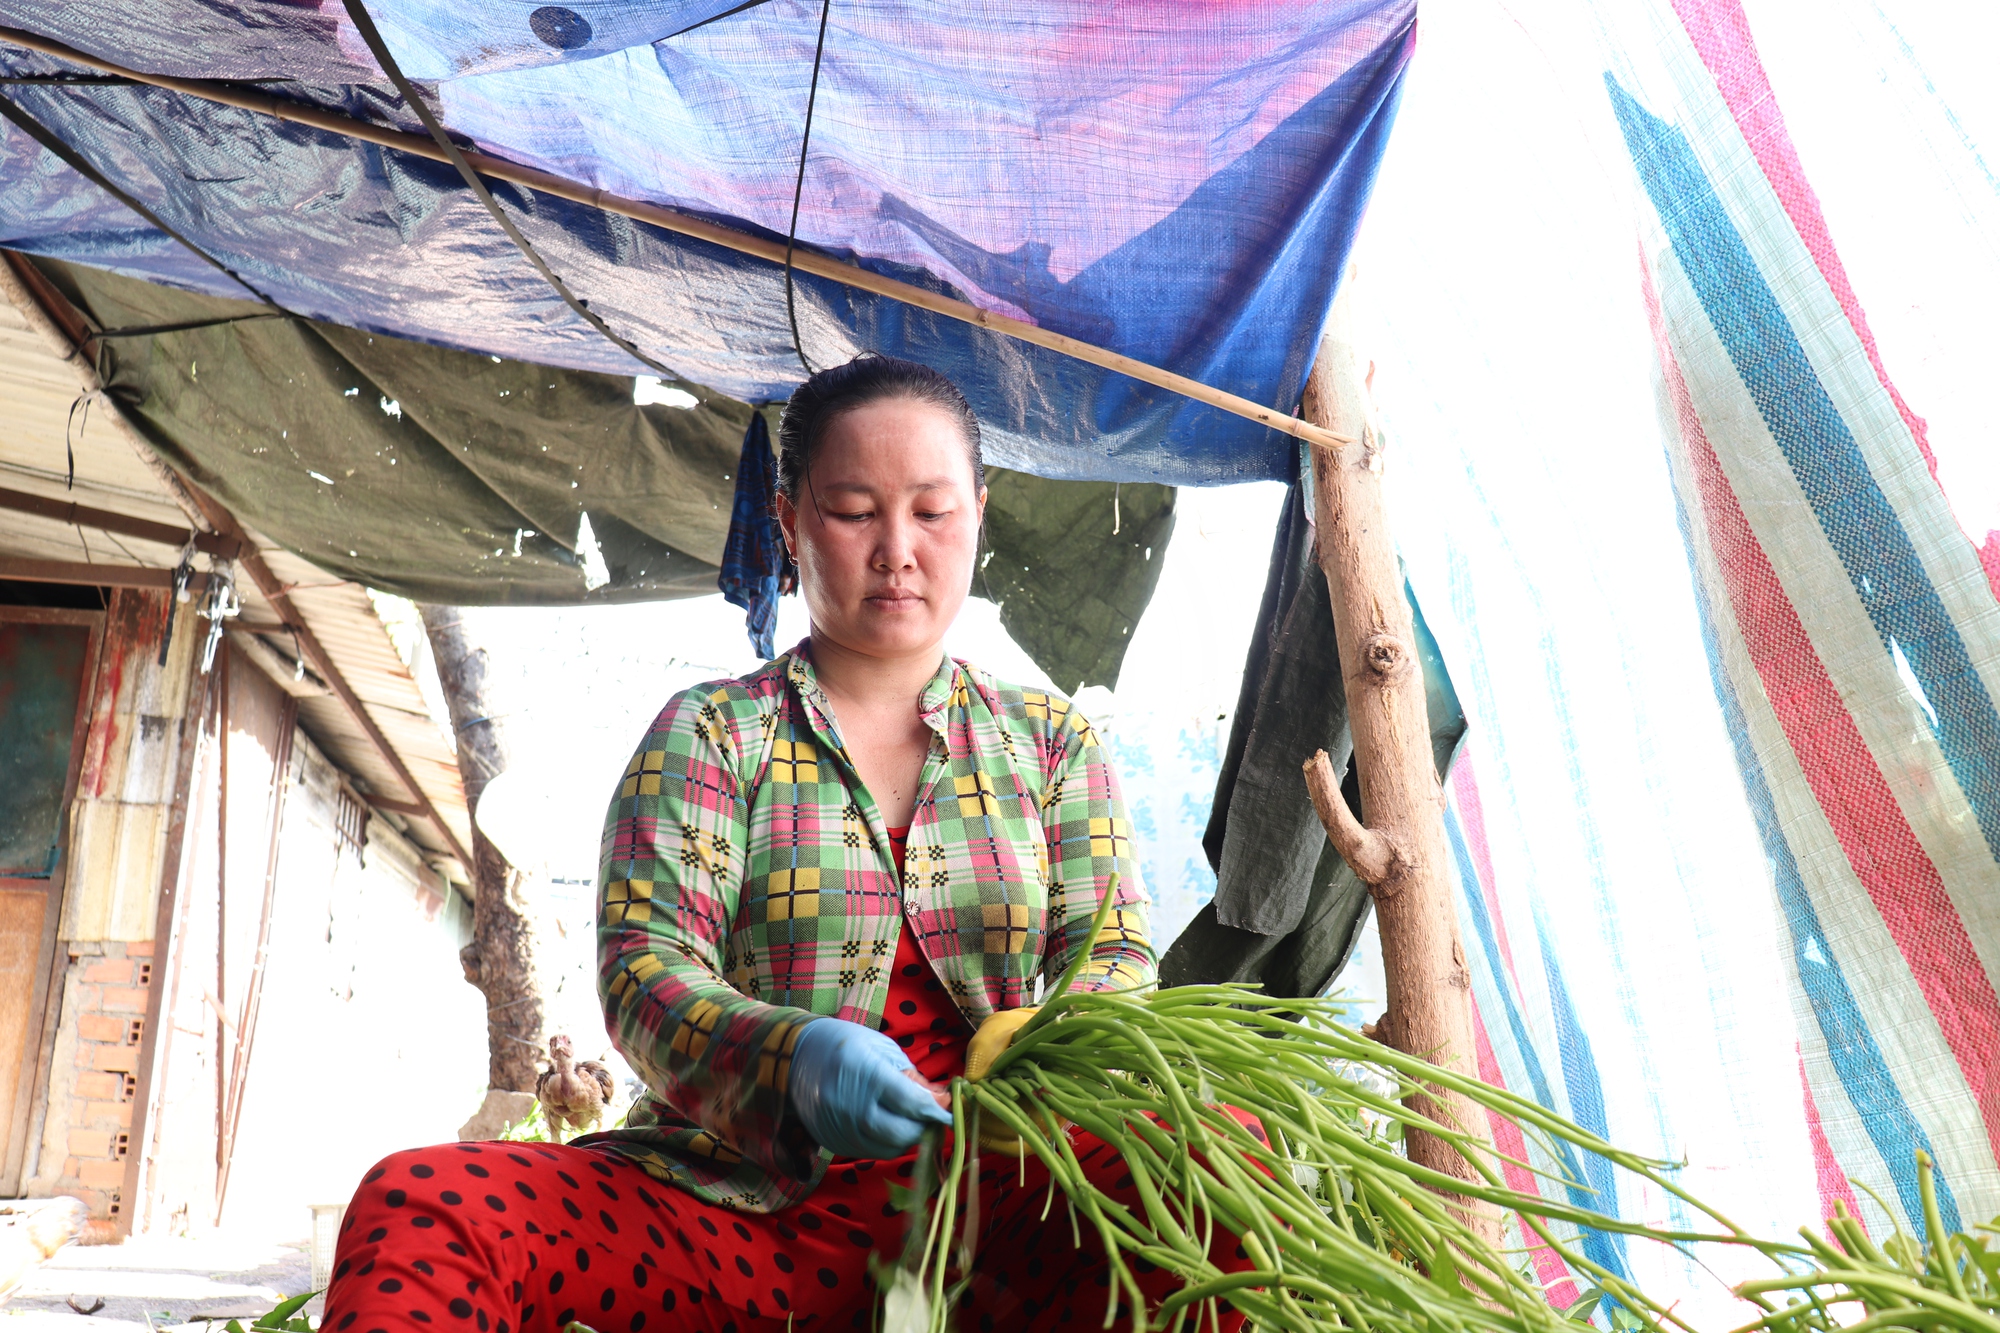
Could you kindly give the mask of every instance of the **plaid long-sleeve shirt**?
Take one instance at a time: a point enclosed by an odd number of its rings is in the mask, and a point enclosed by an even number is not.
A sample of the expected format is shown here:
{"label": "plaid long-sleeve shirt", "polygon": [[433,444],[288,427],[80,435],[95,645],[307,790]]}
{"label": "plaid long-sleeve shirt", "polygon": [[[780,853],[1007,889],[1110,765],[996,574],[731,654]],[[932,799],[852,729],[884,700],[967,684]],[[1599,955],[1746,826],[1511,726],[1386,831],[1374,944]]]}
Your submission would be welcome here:
{"label": "plaid long-sleeve shirt", "polygon": [[[810,1195],[827,1161],[786,1105],[791,1055],[804,1024],[833,1017],[881,1028],[891,962],[906,919],[922,952],[970,1023],[1035,1001],[1038,981],[1053,983],[1080,947],[1093,950],[1077,984],[1091,990],[1151,983],[1156,965],[1126,809],[1106,753],[1092,728],[1061,696],[1008,686],[964,663],[945,659],[918,701],[934,740],[924,764],[900,884],[881,813],[855,773],[804,644],[745,679],[710,682],[673,697],[632,758],[607,818],[600,856],[599,981],[611,1038],[651,1091],[622,1129],[591,1137],[702,1198],[754,1211],[778,1210]],[[1119,904],[1094,945],[1084,941],[1114,870]]]}

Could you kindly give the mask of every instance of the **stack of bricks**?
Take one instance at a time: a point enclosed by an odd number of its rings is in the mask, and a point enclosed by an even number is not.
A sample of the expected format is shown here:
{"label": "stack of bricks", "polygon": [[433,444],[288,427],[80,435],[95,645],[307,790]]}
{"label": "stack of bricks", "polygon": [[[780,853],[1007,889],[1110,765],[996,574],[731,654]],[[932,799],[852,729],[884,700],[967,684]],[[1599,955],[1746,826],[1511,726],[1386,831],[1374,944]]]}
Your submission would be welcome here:
{"label": "stack of bricks", "polygon": [[153,946],[152,942],[102,942],[86,946],[94,952],[71,955],[65,1006],[74,1017],[77,1040],[69,1067],[52,1070],[51,1104],[61,1104],[67,1094],[69,1111],[63,1167],[54,1192],[73,1195],[86,1203],[99,1229],[115,1230],[122,1219],[124,1186],[143,1041],[148,992],[152,980]]}

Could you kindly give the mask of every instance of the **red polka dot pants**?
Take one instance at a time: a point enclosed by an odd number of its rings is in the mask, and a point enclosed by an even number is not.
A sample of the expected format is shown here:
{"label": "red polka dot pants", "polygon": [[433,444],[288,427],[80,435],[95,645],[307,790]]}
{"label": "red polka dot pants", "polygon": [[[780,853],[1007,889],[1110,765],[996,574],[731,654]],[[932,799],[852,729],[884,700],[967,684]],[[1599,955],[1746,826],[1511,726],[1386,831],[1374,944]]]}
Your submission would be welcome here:
{"label": "red polka dot pants", "polygon": [[[915,1157],[883,1162],[836,1161],[811,1199],[776,1214],[751,1214],[705,1203],[654,1179],[612,1151],[552,1145],[489,1142],[446,1145],[395,1153],[370,1170],[345,1215],[323,1327],[333,1333],[388,1333],[421,1328],[443,1333],[560,1333],[572,1319],[604,1333],[698,1330],[708,1333],[809,1333],[868,1329],[876,1296],[867,1272],[871,1252],[888,1264],[901,1254],[907,1219],[889,1204],[889,1185],[910,1183]],[[982,1170],[981,1239],[959,1327],[985,1333],[1101,1327],[1111,1283],[1100,1246],[1086,1225],[1076,1246],[1066,1204],[1058,1197],[1043,1222],[1049,1178],[1032,1159],[1023,1172],[1012,1162]],[[1101,1189],[1137,1209],[1139,1199],[1115,1154],[1080,1132],[1074,1139],[1077,1154]],[[1177,1289],[1169,1274],[1138,1263],[1139,1281],[1151,1305]],[[1218,1239],[1217,1262],[1226,1270],[1247,1268],[1233,1238]],[[1242,1319],[1225,1311],[1221,1333],[1236,1333]]]}

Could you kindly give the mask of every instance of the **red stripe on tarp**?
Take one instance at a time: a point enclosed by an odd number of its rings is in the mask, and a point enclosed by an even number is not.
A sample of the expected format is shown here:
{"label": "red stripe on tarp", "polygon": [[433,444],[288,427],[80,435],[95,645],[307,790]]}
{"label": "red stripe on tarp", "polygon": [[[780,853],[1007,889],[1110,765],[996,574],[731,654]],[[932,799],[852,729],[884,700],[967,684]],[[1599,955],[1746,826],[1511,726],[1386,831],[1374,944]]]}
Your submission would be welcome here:
{"label": "red stripe on tarp", "polygon": [[1844,1205],[1847,1213],[1860,1221],[1861,1215],[1850,1182],[1835,1154],[1824,1129],[1801,1053],[1798,1064],[1804,1110],[1815,1167],[1822,1218],[1832,1218],[1836,1212],[1836,1204]]}
{"label": "red stripe on tarp", "polygon": [[[1936,460],[1927,441],[1927,423],[1910,407],[1889,377],[1863,310],[1840,261],[1820,205],[1802,167],[1739,0],[1674,0],[1674,9],[1705,67],[1709,70],[1740,132],[1862,345],[1879,382],[1891,398],[1941,491]],[[2000,599],[2000,568],[1988,565],[1985,572],[1996,599]]]}
{"label": "red stripe on tarp", "polygon": [[1743,644],[1797,761],[1843,852],[1901,953],[1979,1106],[1990,1144],[2000,1155],[2000,1002],[1933,863],[1918,842],[1750,526],[1700,422],[1667,337],[1660,302],[1642,258],[1642,286],[1656,347],[1713,547]]}
{"label": "red stripe on tarp", "polygon": [[[1566,1309],[1575,1303],[1578,1292],[1561,1257],[1524,1225],[1522,1231],[1537,1278],[1556,1309]],[[1495,1088],[1507,1087],[1475,998],[1471,1005],[1475,1029],[1479,1078]],[[1502,1154],[1523,1163],[1529,1160],[1524,1135],[1517,1123],[1489,1109],[1487,1113],[1496,1149]],[[1518,1193],[1540,1195],[1539,1180],[1533,1172],[1510,1161],[1501,1165],[1507,1185]]]}
{"label": "red stripe on tarp", "polygon": [[1516,995],[1521,995],[1521,991],[1505,923],[1497,898],[1496,878],[1493,870],[1483,817],[1483,810],[1474,773],[1473,746],[1469,743],[1462,745],[1452,763],[1450,781],[1457,800],[1461,826],[1495,933],[1496,939]]}

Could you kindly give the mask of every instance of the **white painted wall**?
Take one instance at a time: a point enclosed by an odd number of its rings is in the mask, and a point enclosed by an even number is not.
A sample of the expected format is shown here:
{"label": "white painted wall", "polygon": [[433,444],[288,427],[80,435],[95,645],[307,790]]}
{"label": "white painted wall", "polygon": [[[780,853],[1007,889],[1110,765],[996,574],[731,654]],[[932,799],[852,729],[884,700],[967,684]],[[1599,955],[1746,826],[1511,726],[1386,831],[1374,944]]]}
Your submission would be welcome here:
{"label": "white painted wall", "polygon": [[371,1163],[399,1148],[449,1141],[482,1100],[487,1065],[483,997],[464,980],[456,953],[471,937],[470,909],[379,815],[370,821],[367,850],[360,856],[334,832],[337,773],[302,734],[295,743],[294,775],[283,827],[270,958],[223,1220],[224,1230],[256,1230],[279,1238],[302,1238],[308,1233],[308,1204],[346,1201]]}

